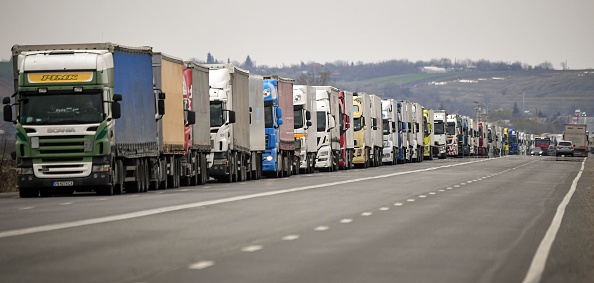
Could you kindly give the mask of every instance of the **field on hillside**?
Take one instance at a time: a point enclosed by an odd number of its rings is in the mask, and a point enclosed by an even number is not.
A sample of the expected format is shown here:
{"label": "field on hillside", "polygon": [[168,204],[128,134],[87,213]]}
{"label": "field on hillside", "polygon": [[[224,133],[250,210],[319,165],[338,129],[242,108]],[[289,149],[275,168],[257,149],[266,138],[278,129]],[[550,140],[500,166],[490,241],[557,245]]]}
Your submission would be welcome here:
{"label": "field on hillside", "polygon": [[504,109],[512,110],[515,103],[520,110],[533,113],[540,112],[546,116],[558,113],[562,115],[572,115],[575,109],[579,109],[588,113],[594,113],[594,72],[582,71],[532,71],[474,72],[469,72],[434,74],[418,74],[399,76],[391,76],[356,82],[338,82],[346,89],[359,89],[385,97],[391,97],[397,99],[405,99],[419,102],[426,107],[436,109],[442,106],[451,113],[459,113],[467,115],[472,115],[476,106],[475,101],[481,104],[487,110]]}

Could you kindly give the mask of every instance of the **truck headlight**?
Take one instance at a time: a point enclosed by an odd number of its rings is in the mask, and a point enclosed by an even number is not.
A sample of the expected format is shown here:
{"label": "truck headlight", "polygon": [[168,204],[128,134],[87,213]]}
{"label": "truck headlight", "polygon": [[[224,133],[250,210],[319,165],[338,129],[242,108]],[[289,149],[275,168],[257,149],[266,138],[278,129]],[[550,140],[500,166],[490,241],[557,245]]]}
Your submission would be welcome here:
{"label": "truck headlight", "polygon": [[33,173],[33,168],[16,168],[16,171],[17,175],[32,175]]}
{"label": "truck headlight", "polygon": [[92,166],[92,172],[109,172],[110,170],[110,165],[96,165]]}
{"label": "truck headlight", "polygon": [[274,157],[273,159],[273,156],[267,156],[266,155],[265,160],[270,162],[273,161]]}
{"label": "truck headlight", "polygon": [[329,156],[328,155],[328,151],[323,151],[321,152],[320,152],[318,156],[321,157]]}

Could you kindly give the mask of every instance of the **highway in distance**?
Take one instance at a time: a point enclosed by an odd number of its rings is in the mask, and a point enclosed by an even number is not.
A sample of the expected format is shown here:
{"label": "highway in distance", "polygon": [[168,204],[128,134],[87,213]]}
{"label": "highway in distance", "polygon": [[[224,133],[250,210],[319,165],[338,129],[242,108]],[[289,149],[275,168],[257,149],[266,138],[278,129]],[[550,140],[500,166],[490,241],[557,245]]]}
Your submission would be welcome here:
{"label": "highway in distance", "polygon": [[587,158],[564,158],[556,160],[550,157],[508,156],[499,158],[463,158],[427,161],[420,163],[324,173],[303,174],[285,178],[226,184],[209,182],[206,186],[188,187],[109,197],[92,194],[22,199],[16,193],[0,194],[0,282],[358,282],[594,282],[594,161]]}

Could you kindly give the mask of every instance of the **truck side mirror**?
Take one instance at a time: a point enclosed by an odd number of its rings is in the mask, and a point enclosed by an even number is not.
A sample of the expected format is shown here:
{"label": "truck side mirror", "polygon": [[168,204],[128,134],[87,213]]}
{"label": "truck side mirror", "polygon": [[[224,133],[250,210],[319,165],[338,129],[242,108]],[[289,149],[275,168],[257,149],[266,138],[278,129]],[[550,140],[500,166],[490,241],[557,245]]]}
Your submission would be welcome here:
{"label": "truck side mirror", "polygon": [[[311,120],[311,115],[310,111],[306,111],[305,116],[306,116],[306,120]],[[310,126],[309,124],[308,126]]]}
{"label": "truck side mirror", "polygon": [[334,117],[335,116],[329,115],[328,118],[328,132],[332,129],[334,129],[336,125],[336,123]]}
{"label": "truck side mirror", "polygon": [[228,122],[231,124],[232,124],[236,122],[236,116],[235,111],[229,111],[228,116],[229,114],[228,118]]}
{"label": "truck side mirror", "polygon": [[163,115],[165,115],[165,101],[160,99],[159,101],[158,99],[157,105],[158,109],[157,110],[158,114],[162,116]]}
{"label": "truck side mirror", "polygon": [[113,101],[120,102],[118,101],[122,101],[123,97],[121,94],[114,94],[113,97]]}
{"label": "truck side mirror", "polygon": [[113,119],[117,119],[121,118],[121,104],[120,106],[119,102],[114,101],[112,104],[112,117]]}
{"label": "truck side mirror", "polygon": [[166,94],[163,92],[159,92],[158,97],[158,99],[162,100],[166,99]]}
{"label": "truck side mirror", "polygon": [[397,131],[396,126],[396,122],[391,122],[392,124],[392,133],[396,132]]}
{"label": "truck side mirror", "polygon": [[312,122],[311,121],[307,121],[306,124],[308,127],[312,126]]}
{"label": "truck side mirror", "polygon": [[282,119],[278,119],[277,121],[277,125],[279,126],[283,124],[283,120]]}
{"label": "truck side mirror", "polygon": [[195,112],[190,110],[186,110],[186,124],[189,125],[194,125],[196,121],[196,117]]}
{"label": "truck side mirror", "polygon": [[12,122],[12,109],[10,105],[8,104],[3,106],[3,117],[4,121],[8,122]]}
{"label": "truck side mirror", "polygon": [[4,97],[3,100],[3,102],[1,103],[6,104],[10,104],[11,100],[10,101],[10,97]]}
{"label": "truck side mirror", "polygon": [[277,119],[281,119],[282,117],[282,109],[280,108],[276,108],[276,117]]}

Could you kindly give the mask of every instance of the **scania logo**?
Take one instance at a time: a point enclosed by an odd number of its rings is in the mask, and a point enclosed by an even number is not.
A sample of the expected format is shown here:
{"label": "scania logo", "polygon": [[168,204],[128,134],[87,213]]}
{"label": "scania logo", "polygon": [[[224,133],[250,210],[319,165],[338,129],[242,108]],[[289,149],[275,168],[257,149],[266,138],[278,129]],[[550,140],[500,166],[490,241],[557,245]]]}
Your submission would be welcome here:
{"label": "scania logo", "polygon": [[46,131],[49,133],[74,133],[75,131],[75,129],[73,128],[50,128]]}

